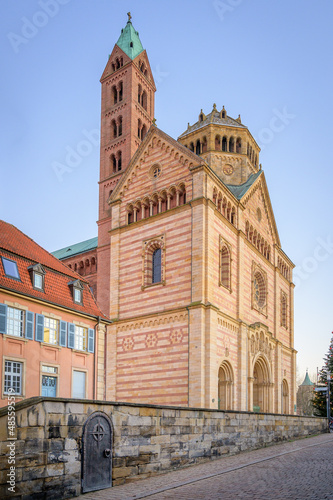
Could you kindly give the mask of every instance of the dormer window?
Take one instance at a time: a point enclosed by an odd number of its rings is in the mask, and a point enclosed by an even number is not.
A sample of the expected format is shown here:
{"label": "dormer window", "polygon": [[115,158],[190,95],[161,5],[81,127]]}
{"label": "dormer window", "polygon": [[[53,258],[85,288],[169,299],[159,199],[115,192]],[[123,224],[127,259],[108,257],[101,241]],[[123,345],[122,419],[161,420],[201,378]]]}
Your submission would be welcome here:
{"label": "dormer window", "polygon": [[8,277],[13,279],[20,280],[20,278],[16,261],[11,260],[3,257],[1,257],[4,270],[6,277]]}
{"label": "dormer window", "polygon": [[80,289],[76,288],[74,288],[74,302],[81,304],[82,302],[82,291]]}
{"label": "dormer window", "polygon": [[80,280],[74,280],[68,284],[72,292],[73,300],[75,304],[83,305],[83,286]]}
{"label": "dormer window", "polygon": [[36,265],[29,266],[28,269],[32,283],[34,289],[41,291],[44,291],[44,286],[45,278],[44,280],[45,275],[45,271],[41,264],[34,264]]}

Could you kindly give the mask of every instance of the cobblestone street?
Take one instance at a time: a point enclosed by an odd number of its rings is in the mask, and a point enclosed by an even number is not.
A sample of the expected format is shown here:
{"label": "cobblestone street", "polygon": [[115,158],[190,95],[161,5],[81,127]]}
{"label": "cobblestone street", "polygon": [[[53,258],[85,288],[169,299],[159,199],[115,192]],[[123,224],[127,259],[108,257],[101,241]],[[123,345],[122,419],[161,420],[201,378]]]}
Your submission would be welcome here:
{"label": "cobblestone street", "polygon": [[285,499],[302,500],[311,499],[316,500],[333,499],[333,434],[326,434],[314,437],[281,444],[275,446],[220,459],[211,462],[140,480],[120,486],[79,496],[82,500],[124,500],[148,498],[152,500],[177,499],[203,499],[207,500],[220,499],[241,499],[262,500],[269,499],[276,500]]}

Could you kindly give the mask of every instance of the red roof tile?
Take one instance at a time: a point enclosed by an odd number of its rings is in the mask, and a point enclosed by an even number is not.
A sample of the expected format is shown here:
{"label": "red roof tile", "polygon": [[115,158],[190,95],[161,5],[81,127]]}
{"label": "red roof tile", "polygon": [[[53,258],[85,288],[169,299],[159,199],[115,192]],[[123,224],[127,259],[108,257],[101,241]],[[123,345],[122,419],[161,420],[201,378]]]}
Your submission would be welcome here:
{"label": "red roof tile", "polygon": [[[57,259],[14,226],[5,222],[0,219],[0,255],[16,261],[20,277],[20,281],[6,277],[1,260],[0,258],[0,287],[7,289],[80,312],[90,315],[99,316],[104,319],[108,319],[100,310],[90,290],[88,282],[79,275]],[[40,291],[33,288],[29,272],[28,267],[37,263],[42,264],[46,273],[45,276],[45,287],[44,291]],[[83,286],[83,306],[74,303],[72,293],[68,283],[76,279],[80,280]]]}

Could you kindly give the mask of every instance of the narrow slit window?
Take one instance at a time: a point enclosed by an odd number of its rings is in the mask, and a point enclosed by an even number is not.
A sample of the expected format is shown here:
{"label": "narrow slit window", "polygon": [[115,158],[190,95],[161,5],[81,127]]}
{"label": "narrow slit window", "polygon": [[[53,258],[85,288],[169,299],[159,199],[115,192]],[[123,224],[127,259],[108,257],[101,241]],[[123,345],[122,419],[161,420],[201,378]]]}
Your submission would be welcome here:
{"label": "narrow slit window", "polygon": [[162,272],[161,265],[161,248],[157,248],[153,253],[152,260],[152,272],[153,270],[152,277],[152,284],[161,282],[161,270]]}

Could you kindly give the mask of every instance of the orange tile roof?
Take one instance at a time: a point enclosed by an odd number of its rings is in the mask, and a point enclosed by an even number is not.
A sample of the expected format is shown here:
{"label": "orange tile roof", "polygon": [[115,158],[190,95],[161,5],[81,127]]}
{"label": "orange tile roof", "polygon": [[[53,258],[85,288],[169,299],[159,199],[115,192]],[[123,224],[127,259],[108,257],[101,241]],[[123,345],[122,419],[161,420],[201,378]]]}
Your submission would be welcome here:
{"label": "orange tile roof", "polygon": [[[16,261],[21,281],[6,277],[1,259],[0,260],[0,288],[2,288],[13,291],[76,311],[86,314],[95,316],[99,316],[103,319],[108,319],[101,311],[96,302],[93,295],[90,290],[88,282],[44,249],[14,226],[5,222],[0,219],[0,255],[6,258]],[[33,288],[29,272],[27,267],[39,263],[44,267],[45,273],[45,286],[44,291],[40,291]],[[72,293],[68,283],[74,280],[80,280],[83,286],[83,305],[74,303]]]}

